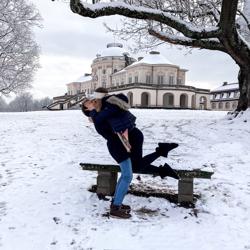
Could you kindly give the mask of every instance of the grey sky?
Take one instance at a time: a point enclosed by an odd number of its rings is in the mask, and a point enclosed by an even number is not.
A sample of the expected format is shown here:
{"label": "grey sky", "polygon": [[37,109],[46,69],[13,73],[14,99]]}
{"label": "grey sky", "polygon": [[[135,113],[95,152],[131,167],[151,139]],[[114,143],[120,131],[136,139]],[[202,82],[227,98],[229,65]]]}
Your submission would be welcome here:
{"label": "grey sky", "polygon": [[[39,10],[43,18],[43,28],[35,31],[36,38],[41,48],[41,54],[40,61],[41,67],[36,74],[33,86],[33,90],[34,96],[38,98],[46,96],[54,97],[52,96],[63,95],[66,91],[66,84],[75,80],[86,72],[90,72],[90,65],[96,54],[104,49],[107,43],[114,41],[112,33],[107,33],[103,25],[104,21],[111,25],[119,21],[119,17],[108,17],[96,19],[84,18],[71,12],[68,4],[62,1],[40,0],[28,0],[35,4]],[[238,67],[230,57],[224,53],[204,50],[194,50],[190,53],[185,49],[169,48],[169,46],[162,46],[157,49],[172,62],[180,66],[189,70],[187,73],[187,83],[185,84],[203,88],[215,88],[225,81],[232,82],[237,82]],[[136,58],[140,55],[133,55]]]}

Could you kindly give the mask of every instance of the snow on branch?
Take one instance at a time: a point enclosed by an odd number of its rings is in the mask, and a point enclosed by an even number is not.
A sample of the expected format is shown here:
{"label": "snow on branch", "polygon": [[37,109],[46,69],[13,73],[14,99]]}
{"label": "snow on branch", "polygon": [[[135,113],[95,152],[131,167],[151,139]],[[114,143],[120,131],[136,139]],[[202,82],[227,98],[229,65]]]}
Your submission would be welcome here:
{"label": "snow on branch", "polygon": [[146,20],[156,21],[166,25],[180,32],[185,36],[189,38],[196,39],[201,39],[216,38],[221,34],[221,30],[217,27],[203,28],[205,27],[196,26],[184,21],[177,18],[163,11],[158,9],[146,8],[146,7],[130,5],[123,2],[114,2],[104,3],[88,4],[81,0],[70,0],[70,6],[72,11],[82,16],[93,18],[102,17],[100,16],[120,15],[131,18]]}
{"label": "snow on branch", "polygon": [[175,35],[168,34],[164,32],[160,32],[152,28],[148,30],[149,34],[156,37],[161,40],[169,43],[177,45],[181,45],[190,47],[206,49],[213,50],[219,50],[225,52],[225,49],[220,43],[217,39],[200,39],[202,40],[191,39],[186,37]]}

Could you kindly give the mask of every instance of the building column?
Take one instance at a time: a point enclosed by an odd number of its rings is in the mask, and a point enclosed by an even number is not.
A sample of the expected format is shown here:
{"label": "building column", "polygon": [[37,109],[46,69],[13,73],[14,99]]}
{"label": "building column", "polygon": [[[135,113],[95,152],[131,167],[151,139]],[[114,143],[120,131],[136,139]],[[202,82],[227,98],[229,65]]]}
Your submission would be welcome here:
{"label": "building column", "polygon": [[173,93],[174,95],[174,106],[175,108],[179,108],[180,106],[180,93]]}

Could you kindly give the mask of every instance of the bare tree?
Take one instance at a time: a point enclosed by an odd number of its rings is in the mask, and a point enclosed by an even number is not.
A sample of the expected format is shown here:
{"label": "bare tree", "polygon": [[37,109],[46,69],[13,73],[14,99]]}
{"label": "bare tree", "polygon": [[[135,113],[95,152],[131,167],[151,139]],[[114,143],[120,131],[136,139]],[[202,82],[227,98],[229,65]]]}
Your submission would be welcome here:
{"label": "bare tree", "polygon": [[34,99],[32,95],[28,92],[22,92],[15,97],[15,99],[8,104],[7,104],[3,102],[3,106],[0,97],[0,113],[1,111],[16,112],[22,112],[35,111],[39,111],[44,110],[43,107],[46,106],[47,106],[53,102],[53,100],[48,97],[47,97],[40,99]]}
{"label": "bare tree", "polygon": [[104,16],[121,15],[130,18],[125,21],[124,26],[119,32],[126,38],[133,38],[138,39],[137,44],[144,46],[150,46],[165,42],[172,44],[185,46],[189,47],[221,51],[228,54],[237,63],[240,68],[238,78],[239,82],[240,94],[237,110],[244,110],[250,107],[250,52],[249,33],[250,27],[249,23],[250,13],[250,0],[158,0],[129,0],[117,1],[109,0],[99,3],[89,4],[82,0],[70,0],[70,7],[73,12],[82,16],[93,18]]}
{"label": "bare tree", "polygon": [[9,103],[8,107],[8,111],[20,112],[24,112],[31,111],[32,109],[33,102],[33,98],[31,94],[27,92],[22,92],[24,93],[19,94],[13,101]]}
{"label": "bare tree", "polygon": [[33,37],[32,27],[40,25],[41,18],[38,12],[32,4],[26,2],[26,0],[1,0],[0,3],[0,94],[7,95],[12,92],[17,93],[30,87],[34,73],[39,66],[38,61],[38,47]]}

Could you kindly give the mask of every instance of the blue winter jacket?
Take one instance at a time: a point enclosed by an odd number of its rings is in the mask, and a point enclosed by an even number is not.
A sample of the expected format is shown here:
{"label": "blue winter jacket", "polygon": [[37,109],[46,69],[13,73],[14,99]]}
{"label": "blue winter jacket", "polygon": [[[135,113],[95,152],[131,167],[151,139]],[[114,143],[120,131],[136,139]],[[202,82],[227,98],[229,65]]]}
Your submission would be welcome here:
{"label": "blue winter jacket", "polygon": [[110,153],[113,158],[119,163],[132,156],[126,150],[118,137],[115,133],[115,131],[118,132],[124,131],[127,127],[129,130],[129,140],[131,135],[138,143],[132,147],[132,151],[136,150],[138,145],[141,151],[141,146],[139,141],[143,140],[143,139],[135,126],[135,118],[130,112],[123,109],[117,103],[113,105],[113,100],[114,102],[118,101],[114,98],[111,99],[111,104],[109,98],[112,96],[107,96],[102,99],[102,107],[100,113],[95,110],[89,111],[83,111],[85,115],[92,118],[93,120],[96,131],[101,135],[107,140],[107,146]]}
{"label": "blue winter jacket", "polygon": [[102,123],[104,120],[108,122],[112,128],[114,132],[124,132],[127,128],[130,132],[135,126],[136,117],[132,114],[132,113],[128,111],[129,106],[128,104],[128,100],[126,96],[122,94],[117,94],[119,95],[113,95],[105,97],[102,100],[102,107],[100,112],[96,112],[96,110],[91,111],[89,115],[97,126],[102,126]]}

